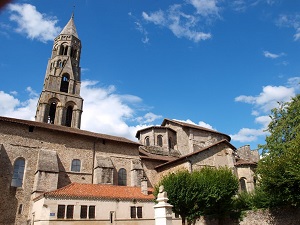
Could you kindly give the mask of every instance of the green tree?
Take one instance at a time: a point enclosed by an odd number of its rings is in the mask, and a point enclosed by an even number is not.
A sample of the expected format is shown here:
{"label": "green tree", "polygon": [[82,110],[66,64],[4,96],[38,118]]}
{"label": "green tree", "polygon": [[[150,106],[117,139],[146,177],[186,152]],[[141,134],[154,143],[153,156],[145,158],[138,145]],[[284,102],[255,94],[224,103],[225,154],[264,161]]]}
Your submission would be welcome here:
{"label": "green tree", "polygon": [[271,113],[271,121],[268,128],[270,135],[266,137],[266,144],[259,147],[263,149],[263,158],[259,161],[257,171],[259,182],[261,187],[271,199],[271,206],[282,205],[287,205],[300,206],[300,95],[295,96],[291,102],[283,103],[279,103],[279,107],[272,110]]}
{"label": "green tree", "polygon": [[190,223],[202,216],[208,215],[215,218],[219,218],[225,215],[231,211],[233,203],[233,196],[237,193],[238,187],[238,180],[228,168],[218,168],[220,169],[206,167],[200,170],[190,173],[187,171],[180,171],[176,173],[170,174],[162,179],[156,189],[161,185],[164,185],[165,191],[168,193],[169,203],[173,205],[173,211],[182,217],[182,224],[185,224],[185,219]]}
{"label": "green tree", "polygon": [[154,196],[155,195],[156,197],[158,193],[159,186],[163,185],[164,186],[164,190],[166,191],[168,195],[169,203],[173,205],[173,212],[181,216],[182,220],[182,224],[185,224],[186,217],[190,215],[189,214],[190,208],[193,203],[193,201],[189,193],[189,189],[191,182],[191,177],[190,173],[186,170],[181,170],[183,171],[179,171],[176,173],[171,173],[163,178],[160,182],[155,188]]}

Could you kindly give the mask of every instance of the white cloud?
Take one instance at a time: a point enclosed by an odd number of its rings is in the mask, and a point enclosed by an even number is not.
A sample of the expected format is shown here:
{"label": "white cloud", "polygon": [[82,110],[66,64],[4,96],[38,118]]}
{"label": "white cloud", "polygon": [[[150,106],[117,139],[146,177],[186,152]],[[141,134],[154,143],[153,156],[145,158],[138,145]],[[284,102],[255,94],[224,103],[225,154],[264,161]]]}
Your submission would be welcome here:
{"label": "white cloud", "polygon": [[36,7],[30,4],[9,4],[8,9],[11,13],[10,20],[16,22],[18,26],[15,30],[19,33],[24,34],[31,39],[36,39],[43,42],[52,41],[60,32],[61,28],[56,26],[57,19],[48,17],[44,14],[37,11]]}
{"label": "white cloud", "polygon": [[275,54],[268,51],[264,51],[263,54],[266,58],[269,58],[274,59],[278,58],[282,56],[285,56],[285,53]]}
{"label": "white cloud", "polygon": [[144,116],[138,117],[134,120],[138,121],[141,124],[148,124],[153,122],[158,119],[161,119],[162,117],[161,115],[157,115],[153,113],[149,112],[148,114],[147,112]]}
{"label": "white cloud", "polygon": [[[200,17],[203,21],[207,21],[211,20],[210,14],[216,14],[216,9],[213,10],[214,7],[209,5],[210,2],[216,2],[211,0],[198,1],[200,0],[189,1],[187,2],[193,5],[193,6],[198,7],[197,12],[193,14],[188,14],[184,12],[182,5],[176,4],[169,6],[168,10],[164,11],[160,10],[153,12],[149,13],[143,12],[142,16],[145,21],[153,23],[156,25],[167,28],[172,31],[175,36],[179,38],[185,38],[194,42],[198,42],[204,40],[210,39],[213,36],[209,33],[199,31],[199,27]],[[206,6],[199,13],[198,11],[201,7],[199,6]]]}
{"label": "white cloud", "polygon": [[234,141],[238,141],[243,143],[247,143],[255,141],[261,136],[265,136],[267,134],[262,130],[264,129],[256,129],[242,128],[242,130],[241,128],[237,134],[230,135],[232,140]]}
{"label": "white cloud", "polygon": [[34,119],[38,98],[36,95],[32,95],[32,91],[30,87],[27,90],[29,95],[27,100],[23,101],[23,102],[16,98],[14,95],[16,95],[16,92],[10,92],[13,94],[8,94],[2,91],[0,91],[0,103],[1,101],[0,108],[0,115],[8,117],[18,118],[21,119],[34,120]]}
{"label": "white cloud", "polygon": [[148,14],[145,12],[142,13],[142,16],[146,21],[151,22],[152,22],[157,25],[165,25],[167,21],[167,18],[165,18],[164,13],[162,10],[158,10],[158,11]]}
{"label": "white cloud", "polygon": [[257,96],[248,96],[242,95],[235,98],[235,101],[240,102],[248,103],[253,105],[264,112],[268,112],[273,108],[277,107],[278,103],[279,102],[284,101],[282,102],[290,101],[291,97],[295,96],[295,88],[293,87],[277,86],[273,86],[269,85],[264,87],[261,93]]}
{"label": "white cloud", "polygon": [[[139,111],[138,107],[142,103],[142,99],[137,96],[129,95],[122,95],[116,94],[116,87],[112,85],[104,88],[98,86],[98,81],[82,81],[81,95],[84,99],[84,103],[81,126],[81,129],[101,133],[125,137],[132,140],[136,141],[135,136],[137,130],[144,128],[156,120],[162,118],[162,116],[149,112],[142,116],[137,116],[141,119],[135,119],[137,114]],[[14,94],[8,94],[0,90],[0,115],[3,116],[30,120],[34,120],[38,98],[38,94],[29,87],[26,90],[28,94],[26,101],[20,101],[17,97],[17,92],[10,92]],[[136,123],[132,125],[127,125],[132,121]]]}
{"label": "white cloud", "polygon": [[217,130],[213,128],[210,124],[206,123],[203,121],[199,121],[199,122],[198,124],[189,119],[185,120],[183,120],[173,119],[175,120],[191,124],[200,126],[206,128],[214,130]]}
{"label": "white cloud", "polygon": [[[288,79],[286,86],[272,86],[270,85],[263,87],[262,91],[259,95],[255,96],[248,96],[242,95],[235,98],[235,101],[247,103],[252,105],[256,109],[252,109],[252,115],[256,116],[255,121],[260,127],[259,129],[243,128],[239,130],[237,134],[230,135],[233,141],[245,142],[249,142],[256,141],[259,137],[268,135],[268,132],[266,132],[267,127],[271,120],[271,118],[267,115],[270,114],[270,110],[278,106],[278,102],[287,102],[291,100],[291,98],[295,96],[297,91],[299,88],[300,77],[293,77]],[[259,116],[263,113],[264,115]]]}
{"label": "white cloud", "polygon": [[[137,131],[146,127],[145,123],[150,123],[162,117],[149,112],[143,116],[139,116],[135,119],[138,112],[136,106],[142,103],[142,99],[137,96],[131,95],[123,95],[115,94],[116,90],[115,86],[109,86],[105,88],[97,86],[97,81],[82,81],[81,94],[84,99],[84,105],[82,117],[82,129],[102,133],[125,137],[133,140]],[[128,125],[127,121],[136,121],[140,123],[136,125]]]}
{"label": "white cloud", "polygon": [[216,0],[187,0],[188,4],[189,3],[196,8],[198,14],[203,15],[201,16],[217,15],[220,9],[217,5],[217,3],[220,1]]}
{"label": "white cloud", "polygon": [[147,31],[139,20],[130,12],[127,14],[136,22],[134,22],[136,30],[138,30],[142,35],[143,36],[141,40],[143,42],[141,43],[148,44],[150,40],[148,36],[148,32]]}
{"label": "white cloud", "polygon": [[284,14],[280,15],[277,21],[277,25],[281,27],[291,27],[295,29],[296,33],[294,35],[294,39],[295,41],[300,40],[300,14],[290,15],[289,15]]}
{"label": "white cloud", "polygon": [[215,130],[217,129],[214,129],[210,124],[203,122],[205,121],[200,121],[198,124],[198,125],[209,129]]}
{"label": "white cloud", "polygon": [[268,126],[271,121],[271,120],[270,116],[266,116],[266,115],[264,116],[260,116],[255,118],[255,122],[262,125],[262,127],[264,130],[267,129]]}

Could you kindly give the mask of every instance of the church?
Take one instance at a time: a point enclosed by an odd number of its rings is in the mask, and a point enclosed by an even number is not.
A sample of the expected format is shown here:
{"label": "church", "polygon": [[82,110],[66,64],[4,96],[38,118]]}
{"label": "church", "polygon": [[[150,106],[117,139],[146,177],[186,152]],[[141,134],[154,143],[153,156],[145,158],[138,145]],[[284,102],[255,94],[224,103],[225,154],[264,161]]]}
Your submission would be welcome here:
{"label": "church", "polygon": [[[154,204],[153,188],[164,175],[182,169],[193,171],[207,166],[212,167],[228,166],[240,181],[240,189],[244,191],[253,191],[255,184],[254,172],[259,158],[258,151],[252,151],[248,145],[242,147],[238,149],[230,143],[230,136],[214,130],[172,119],[164,119],[160,126],[152,126],[136,132],[137,143],[126,138],[91,132],[80,129],[81,118],[83,111],[83,99],[80,95],[81,77],[80,59],[81,53],[81,44],[72,15],[69,21],[58,36],[54,40],[51,56],[48,62],[42,91],[37,106],[35,121],[31,121],[5,117],[0,117],[0,221],[0,225],[27,224],[43,225],[70,224],[98,224],[102,225],[115,224],[154,224]],[[174,214],[174,224],[181,224],[180,219]]]}

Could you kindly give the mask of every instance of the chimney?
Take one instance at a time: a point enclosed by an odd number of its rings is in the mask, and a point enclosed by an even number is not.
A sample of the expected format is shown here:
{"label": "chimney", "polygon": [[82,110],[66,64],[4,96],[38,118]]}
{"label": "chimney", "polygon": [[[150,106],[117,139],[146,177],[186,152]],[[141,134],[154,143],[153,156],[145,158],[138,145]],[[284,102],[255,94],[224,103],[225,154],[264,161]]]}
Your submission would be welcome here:
{"label": "chimney", "polygon": [[142,177],[144,178],[141,178],[141,191],[144,195],[148,195],[148,188],[147,183],[148,181],[146,177]]}

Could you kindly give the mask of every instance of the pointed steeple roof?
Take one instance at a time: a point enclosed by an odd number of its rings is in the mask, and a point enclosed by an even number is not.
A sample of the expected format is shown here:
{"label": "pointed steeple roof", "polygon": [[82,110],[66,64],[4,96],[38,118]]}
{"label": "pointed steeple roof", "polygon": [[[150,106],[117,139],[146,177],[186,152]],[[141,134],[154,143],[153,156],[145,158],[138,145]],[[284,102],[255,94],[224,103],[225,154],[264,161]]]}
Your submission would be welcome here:
{"label": "pointed steeple roof", "polygon": [[72,13],[72,15],[70,19],[66,25],[61,32],[60,35],[64,34],[65,35],[72,35],[76,37],[77,38],[78,38],[78,34],[77,33],[74,21],[74,13]]}

